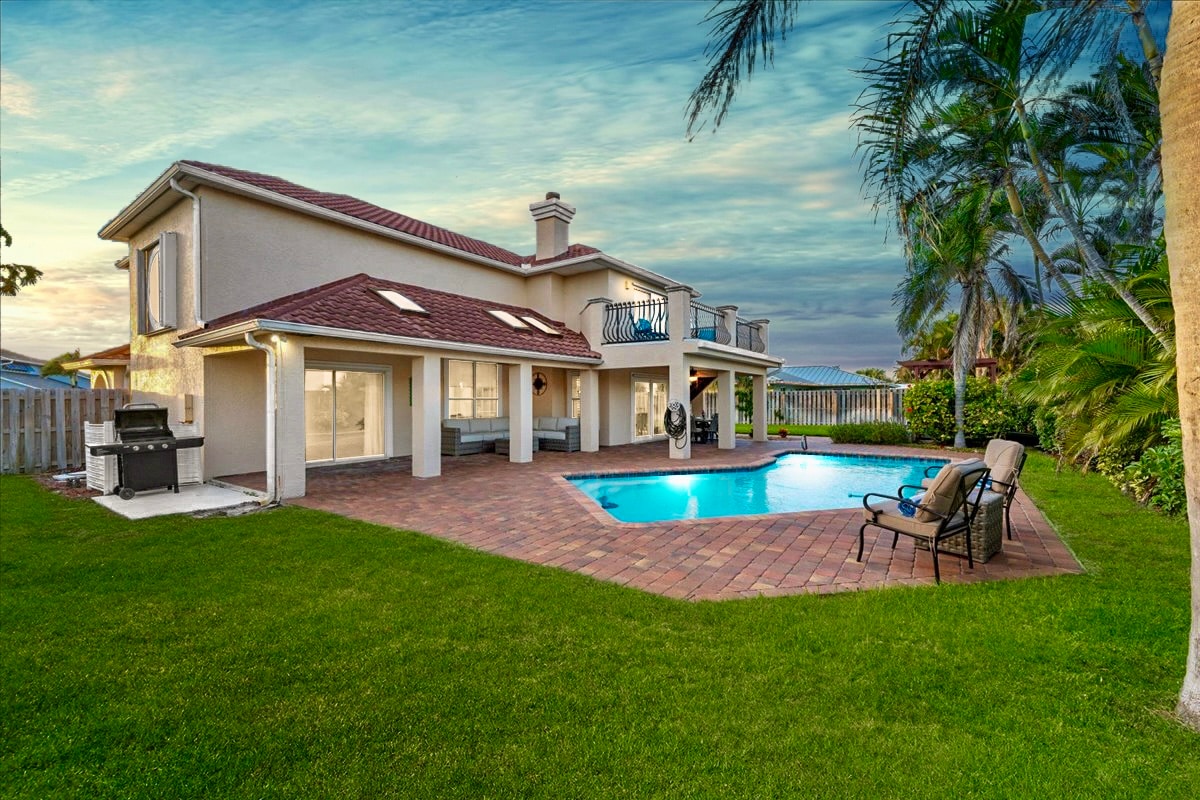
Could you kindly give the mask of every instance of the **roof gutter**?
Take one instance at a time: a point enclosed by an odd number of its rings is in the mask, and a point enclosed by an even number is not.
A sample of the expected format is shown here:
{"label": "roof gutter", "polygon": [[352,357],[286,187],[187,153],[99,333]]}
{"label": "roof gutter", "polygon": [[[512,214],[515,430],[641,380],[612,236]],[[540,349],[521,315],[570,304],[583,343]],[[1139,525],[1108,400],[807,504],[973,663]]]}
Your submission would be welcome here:
{"label": "roof gutter", "polygon": [[182,188],[175,177],[171,177],[169,184],[171,188],[192,200],[193,215],[192,230],[192,255],[193,309],[196,327],[202,327],[206,324],[202,315],[202,294],[201,227],[201,201],[199,196]]}
{"label": "roof gutter", "polygon": [[249,346],[262,351],[266,354],[266,402],[265,406],[266,442],[266,467],[267,495],[262,502],[263,506],[274,504],[278,501],[277,440],[278,392],[278,363],[274,347],[263,344],[254,337],[253,333],[247,332],[244,338]]}
{"label": "roof gutter", "polygon": [[259,319],[253,319],[221,328],[217,328],[176,340],[173,345],[178,347],[215,345],[225,343],[241,334],[249,335],[253,332],[264,331],[345,339],[420,348],[426,350],[435,349],[511,358],[539,359],[581,364],[600,364],[604,360],[600,357],[573,356],[535,351],[483,346],[467,343],[444,341],[319,326]]}

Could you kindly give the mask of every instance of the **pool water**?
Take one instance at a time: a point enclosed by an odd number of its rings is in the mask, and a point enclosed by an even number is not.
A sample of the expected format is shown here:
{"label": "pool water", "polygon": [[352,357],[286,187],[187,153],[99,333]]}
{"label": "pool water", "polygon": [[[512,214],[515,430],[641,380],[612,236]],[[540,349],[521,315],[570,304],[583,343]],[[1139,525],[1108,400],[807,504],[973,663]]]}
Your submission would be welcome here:
{"label": "pool water", "polygon": [[946,460],[821,454],[789,454],[779,457],[775,463],[755,469],[682,473],[568,478],[571,482],[620,522],[647,522],[860,507],[864,493],[894,494],[901,484],[919,485],[928,466],[942,466]]}

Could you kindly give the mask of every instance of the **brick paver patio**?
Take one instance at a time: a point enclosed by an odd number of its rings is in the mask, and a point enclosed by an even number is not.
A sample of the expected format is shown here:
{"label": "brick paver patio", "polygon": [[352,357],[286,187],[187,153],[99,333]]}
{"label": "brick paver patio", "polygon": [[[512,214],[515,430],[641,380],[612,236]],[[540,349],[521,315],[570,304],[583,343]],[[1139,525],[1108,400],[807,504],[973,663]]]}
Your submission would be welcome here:
{"label": "brick paver patio", "polygon": [[[537,452],[531,464],[513,464],[495,453],[442,459],[443,476],[433,479],[411,478],[409,458],[308,470],[307,496],[287,502],[389,526],[417,531],[499,555],[563,569],[674,598],[705,600],[843,591],[934,582],[931,556],[904,536],[892,551],[890,533],[868,527],[862,564],[855,560],[862,509],[809,512],[655,523],[618,523],[562,476],[590,472],[666,470],[763,463],[779,453],[800,449],[796,441],[753,442],[739,439],[737,449],[725,452],[713,446],[694,446],[692,462],[669,460],[665,443],[604,448],[598,453]],[[1026,495],[1020,491],[1012,509],[1014,539],[1004,540],[1002,552],[969,570],[965,558],[941,556],[942,582],[972,582],[1082,572],[1082,567]],[[810,450],[926,456],[955,454],[893,447],[834,446],[826,439],[810,440]],[[263,474],[224,477],[227,482],[260,489],[265,485]]]}

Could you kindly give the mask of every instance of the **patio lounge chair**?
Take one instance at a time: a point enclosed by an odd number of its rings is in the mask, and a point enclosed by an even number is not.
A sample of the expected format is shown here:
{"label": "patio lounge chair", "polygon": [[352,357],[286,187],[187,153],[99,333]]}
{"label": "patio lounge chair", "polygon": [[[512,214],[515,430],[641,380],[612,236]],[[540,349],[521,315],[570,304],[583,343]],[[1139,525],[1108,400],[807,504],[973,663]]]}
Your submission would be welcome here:
{"label": "patio lounge chair", "polygon": [[988,476],[987,466],[981,459],[949,463],[942,467],[927,490],[920,496],[905,497],[905,490],[921,490],[922,487],[905,485],[900,487],[895,496],[869,493],[863,499],[865,521],[859,532],[857,561],[861,562],[864,548],[865,529],[871,525],[893,532],[892,549],[896,546],[900,533],[927,542],[932,555],[936,582],[940,584],[939,544],[947,538],[961,534],[965,535],[968,564],[973,570],[974,562],[971,550],[971,528],[980,503],[971,501],[972,490]]}
{"label": "patio lounge chair", "polygon": [[[1027,457],[1024,446],[1019,443],[1002,439],[993,439],[988,442],[983,459],[990,472],[991,490],[1004,496],[1004,512],[1008,540],[1012,539],[1012,531],[1010,509],[1018,487],[1018,481]],[[926,479],[922,483],[922,487],[928,487],[932,479],[930,475],[934,467],[926,469]]]}

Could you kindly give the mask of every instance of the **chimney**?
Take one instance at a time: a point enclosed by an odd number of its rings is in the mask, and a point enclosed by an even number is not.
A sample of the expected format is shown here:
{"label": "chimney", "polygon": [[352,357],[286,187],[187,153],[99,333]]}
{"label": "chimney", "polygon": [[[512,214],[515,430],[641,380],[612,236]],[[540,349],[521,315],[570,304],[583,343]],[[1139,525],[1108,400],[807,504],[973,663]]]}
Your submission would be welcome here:
{"label": "chimney", "polygon": [[536,225],[536,260],[544,260],[553,258],[566,252],[569,246],[568,237],[569,224],[577,211],[574,207],[562,202],[557,192],[548,192],[544,201],[531,204],[529,208]]}

